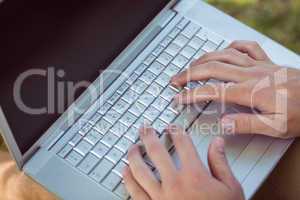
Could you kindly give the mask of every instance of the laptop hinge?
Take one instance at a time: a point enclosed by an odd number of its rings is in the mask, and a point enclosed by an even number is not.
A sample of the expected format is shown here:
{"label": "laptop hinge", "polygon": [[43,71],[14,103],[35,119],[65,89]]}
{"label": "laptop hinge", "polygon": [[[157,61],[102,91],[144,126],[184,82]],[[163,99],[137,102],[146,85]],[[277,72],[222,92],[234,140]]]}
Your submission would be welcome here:
{"label": "laptop hinge", "polygon": [[168,10],[168,12],[165,17],[161,23],[160,27],[161,26],[163,28],[164,28],[170,23],[168,22],[172,22],[170,21],[175,17],[177,13],[173,10]]}

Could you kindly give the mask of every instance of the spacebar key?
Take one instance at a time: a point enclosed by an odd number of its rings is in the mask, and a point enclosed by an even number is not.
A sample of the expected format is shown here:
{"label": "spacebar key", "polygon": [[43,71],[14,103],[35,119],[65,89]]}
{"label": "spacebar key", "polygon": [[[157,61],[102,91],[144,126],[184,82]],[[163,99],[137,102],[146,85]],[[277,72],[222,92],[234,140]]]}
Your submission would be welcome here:
{"label": "spacebar key", "polygon": [[207,104],[202,104],[201,106],[200,104],[196,106],[198,107],[191,106],[187,106],[175,120],[173,124],[175,124],[181,127],[186,130],[186,128],[187,130],[190,126],[196,119],[203,110],[206,105]]}

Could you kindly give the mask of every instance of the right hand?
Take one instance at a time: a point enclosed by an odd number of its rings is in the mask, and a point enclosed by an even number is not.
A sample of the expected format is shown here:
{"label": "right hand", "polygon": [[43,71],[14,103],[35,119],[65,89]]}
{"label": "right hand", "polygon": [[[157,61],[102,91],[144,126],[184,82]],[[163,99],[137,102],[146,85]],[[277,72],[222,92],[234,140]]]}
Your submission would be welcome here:
{"label": "right hand", "polygon": [[241,134],[260,134],[282,138],[300,137],[300,70],[280,66],[273,64],[261,47],[255,42],[238,41],[233,43],[226,49],[221,51],[209,53],[192,63],[190,67],[185,71],[173,77],[171,82],[174,86],[181,87],[185,85],[190,81],[196,81],[214,79],[225,81],[228,83],[220,84],[214,84],[210,83],[198,88],[191,90],[186,90],[175,97],[175,101],[179,103],[188,104],[210,100],[215,100],[224,103],[232,103],[249,107],[258,112],[248,113],[242,113],[225,115],[222,119],[223,128],[229,127],[234,127],[234,133]]}

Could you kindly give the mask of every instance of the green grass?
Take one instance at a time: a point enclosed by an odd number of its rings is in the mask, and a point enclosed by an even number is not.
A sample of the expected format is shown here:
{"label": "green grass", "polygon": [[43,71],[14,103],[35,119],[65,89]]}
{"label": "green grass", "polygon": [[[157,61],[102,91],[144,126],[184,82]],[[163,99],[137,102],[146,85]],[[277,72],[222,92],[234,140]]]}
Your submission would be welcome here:
{"label": "green grass", "polygon": [[300,52],[300,0],[208,0],[208,2],[234,17],[245,23],[250,26],[263,33],[299,54]]}

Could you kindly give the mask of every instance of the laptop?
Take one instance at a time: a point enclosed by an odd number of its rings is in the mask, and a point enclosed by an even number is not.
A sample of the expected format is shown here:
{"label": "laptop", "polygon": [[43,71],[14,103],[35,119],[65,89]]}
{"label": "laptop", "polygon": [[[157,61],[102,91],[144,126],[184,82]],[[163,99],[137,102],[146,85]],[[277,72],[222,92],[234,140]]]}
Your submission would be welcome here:
{"label": "laptop", "polygon": [[[34,180],[62,199],[71,200],[81,199],[116,200],[130,198],[122,182],[121,169],[128,164],[126,155],[128,148],[139,141],[137,130],[146,120],[155,128],[177,163],[178,159],[170,143],[164,137],[163,131],[167,124],[176,123],[184,127],[190,134],[202,160],[207,165],[207,151],[209,143],[215,136],[212,132],[202,133],[197,130],[197,125],[204,123],[217,125],[221,114],[225,112],[239,112],[242,108],[227,105],[225,110],[218,103],[210,102],[195,107],[188,107],[178,110],[172,106],[172,97],[180,91],[169,85],[170,77],[187,68],[192,61],[209,52],[222,49],[235,40],[246,40],[257,41],[266,51],[275,63],[288,66],[300,66],[300,57],[277,43],[204,2],[199,0],[130,0],[98,1],[46,2],[28,1],[6,1],[0,5],[0,19],[3,31],[1,33],[1,63],[1,97],[0,122],[2,135],[18,167]],[[291,144],[293,140],[282,140],[262,136],[245,135],[241,136],[224,136],[227,144],[226,153],[234,174],[242,185],[247,199],[252,197]],[[193,82],[186,87],[200,86],[207,83]],[[156,171],[150,160],[145,155],[145,162]]]}

